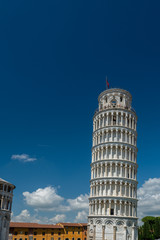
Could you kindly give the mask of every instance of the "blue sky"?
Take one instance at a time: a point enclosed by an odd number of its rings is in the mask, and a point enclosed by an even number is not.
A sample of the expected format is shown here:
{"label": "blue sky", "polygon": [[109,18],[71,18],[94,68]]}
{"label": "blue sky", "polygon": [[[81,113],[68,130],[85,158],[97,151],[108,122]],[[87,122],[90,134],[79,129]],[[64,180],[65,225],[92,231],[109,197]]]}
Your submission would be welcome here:
{"label": "blue sky", "polygon": [[[105,78],[107,74],[111,86],[125,89],[131,92],[133,99],[133,106],[136,110],[138,117],[138,162],[139,166],[138,175],[139,187],[145,187],[145,182],[149,184],[159,181],[159,171],[160,167],[159,154],[160,114],[159,107],[160,101],[159,97],[160,61],[160,34],[159,27],[160,17],[159,13],[160,1],[116,1],[50,0],[45,1],[37,0],[19,0],[13,1],[7,0],[0,3],[0,28],[1,32],[0,45],[0,155],[1,162],[0,176],[16,185],[13,207],[14,220],[49,221],[55,222],[59,220],[72,221],[84,221],[87,208],[86,201],[89,188],[92,135],[92,118],[97,105],[97,97],[105,88]],[[37,205],[33,201],[35,196],[40,198],[44,195],[50,200],[51,208],[46,208],[45,204]],[[26,162],[14,159],[13,155],[20,155],[25,154],[23,159],[32,158],[37,160]],[[56,212],[57,206],[62,211]],[[53,205],[57,201],[57,205]]]}

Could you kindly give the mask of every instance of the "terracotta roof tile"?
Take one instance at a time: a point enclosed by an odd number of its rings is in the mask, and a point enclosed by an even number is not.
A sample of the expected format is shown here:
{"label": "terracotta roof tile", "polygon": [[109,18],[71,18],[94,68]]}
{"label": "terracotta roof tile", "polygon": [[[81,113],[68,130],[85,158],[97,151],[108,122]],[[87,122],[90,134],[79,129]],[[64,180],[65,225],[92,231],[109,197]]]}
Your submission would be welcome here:
{"label": "terracotta roof tile", "polygon": [[55,225],[51,224],[43,224],[33,223],[17,222],[10,222],[10,228],[58,228],[56,229],[60,228],[63,229],[65,227],[80,227],[87,226],[87,223],[59,223]]}
{"label": "terracotta roof tile", "polygon": [[87,226],[87,223],[79,223],[83,226]]}
{"label": "terracotta roof tile", "polygon": [[49,224],[43,224],[33,223],[17,222],[10,222],[10,228],[63,228],[62,226],[55,224],[57,225]]}
{"label": "terracotta roof tile", "polygon": [[79,223],[57,223],[59,224],[65,227],[65,226],[76,227],[81,227],[83,226]]}

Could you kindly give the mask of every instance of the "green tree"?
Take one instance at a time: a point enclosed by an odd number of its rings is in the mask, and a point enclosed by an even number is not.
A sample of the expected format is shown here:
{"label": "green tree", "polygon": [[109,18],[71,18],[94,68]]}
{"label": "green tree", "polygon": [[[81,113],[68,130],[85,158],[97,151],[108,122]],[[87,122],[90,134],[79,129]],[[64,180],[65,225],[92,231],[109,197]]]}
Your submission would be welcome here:
{"label": "green tree", "polygon": [[153,234],[154,230],[155,220],[156,218],[151,216],[147,216],[143,218],[142,221],[142,222],[146,223],[144,222],[148,222],[150,226],[150,230]]}
{"label": "green tree", "polygon": [[149,222],[150,225],[155,224],[155,220],[156,218],[152,216],[147,216],[143,218],[142,221],[142,222],[146,223],[144,222]]}
{"label": "green tree", "polygon": [[152,239],[152,235],[151,234],[149,221],[145,221],[143,227],[143,239],[146,240],[151,240]]}
{"label": "green tree", "polygon": [[160,236],[160,221],[158,217],[156,218],[155,219],[154,232],[155,239],[156,237],[158,239]]}
{"label": "green tree", "polygon": [[143,240],[143,237],[142,239],[143,235],[143,227],[141,225],[138,229],[138,240]]}

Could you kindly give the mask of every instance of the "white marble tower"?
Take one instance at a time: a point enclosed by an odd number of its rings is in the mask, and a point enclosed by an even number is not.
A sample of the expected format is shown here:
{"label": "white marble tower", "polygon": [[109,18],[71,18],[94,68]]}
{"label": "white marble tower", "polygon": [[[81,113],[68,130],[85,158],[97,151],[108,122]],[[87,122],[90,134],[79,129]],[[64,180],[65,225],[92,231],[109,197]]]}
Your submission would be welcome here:
{"label": "white marble tower", "polygon": [[129,92],[121,89],[108,89],[101,93],[98,99],[99,104],[99,108],[95,113],[93,119],[93,139],[92,156],[91,171],[90,190],[89,205],[88,228],[88,240],[138,240],[137,215],[137,131],[136,133],[137,117],[135,111],[131,108],[132,97]]}
{"label": "white marble tower", "polygon": [[8,240],[9,233],[9,229],[11,213],[12,202],[13,194],[13,190],[15,187],[14,185],[0,178],[0,240]]}

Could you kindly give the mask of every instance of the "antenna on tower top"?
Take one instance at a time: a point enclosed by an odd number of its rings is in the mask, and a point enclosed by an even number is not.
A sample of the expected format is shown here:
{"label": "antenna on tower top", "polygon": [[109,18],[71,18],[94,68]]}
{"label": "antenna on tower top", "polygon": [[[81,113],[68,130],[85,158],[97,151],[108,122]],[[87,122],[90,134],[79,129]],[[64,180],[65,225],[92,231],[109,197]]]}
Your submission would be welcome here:
{"label": "antenna on tower top", "polygon": [[106,75],[106,88],[108,88],[109,90],[109,85],[108,78]]}

